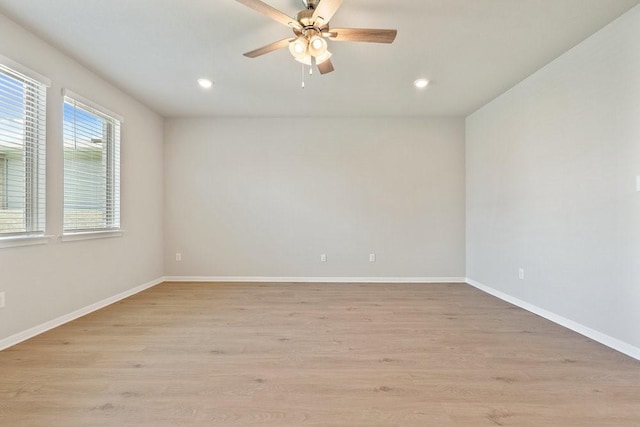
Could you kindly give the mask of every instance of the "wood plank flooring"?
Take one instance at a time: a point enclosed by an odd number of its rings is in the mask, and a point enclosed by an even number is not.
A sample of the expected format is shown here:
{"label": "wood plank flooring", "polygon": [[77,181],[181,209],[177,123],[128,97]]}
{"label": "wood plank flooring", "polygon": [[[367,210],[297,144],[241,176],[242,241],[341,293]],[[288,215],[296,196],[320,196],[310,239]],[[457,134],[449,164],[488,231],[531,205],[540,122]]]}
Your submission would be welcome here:
{"label": "wood plank flooring", "polygon": [[0,426],[11,426],[499,426],[640,426],[640,363],[577,334],[469,287],[458,284],[416,285],[344,284],[202,284],[166,283],[63,326],[0,353]]}

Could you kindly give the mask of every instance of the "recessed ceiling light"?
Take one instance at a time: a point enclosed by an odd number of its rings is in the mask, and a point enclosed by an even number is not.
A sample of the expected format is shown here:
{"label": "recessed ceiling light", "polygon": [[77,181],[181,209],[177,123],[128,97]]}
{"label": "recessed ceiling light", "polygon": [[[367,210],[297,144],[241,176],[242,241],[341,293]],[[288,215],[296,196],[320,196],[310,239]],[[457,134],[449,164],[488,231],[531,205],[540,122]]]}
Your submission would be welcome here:
{"label": "recessed ceiling light", "polygon": [[414,86],[417,88],[422,89],[427,87],[429,83],[429,80],[422,78],[414,81]]}
{"label": "recessed ceiling light", "polygon": [[213,86],[213,82],[211,80],[203,78],[201,78],[197,80],[197,81],[200,86],[205,89],[209,89]]}

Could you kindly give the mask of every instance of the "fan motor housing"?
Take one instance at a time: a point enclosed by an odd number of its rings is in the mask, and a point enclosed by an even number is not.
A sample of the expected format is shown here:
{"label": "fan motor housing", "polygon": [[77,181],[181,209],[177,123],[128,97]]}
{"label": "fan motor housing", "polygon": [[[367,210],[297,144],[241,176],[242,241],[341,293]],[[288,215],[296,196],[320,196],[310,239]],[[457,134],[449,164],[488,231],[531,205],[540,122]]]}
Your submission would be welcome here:
{"label": "fan motor housing", "polygon": [[299,12],[297,16],[297,21],[304,27],[312,27],[313,25],[313,20],[312,18],[314,11],[313,9],[307,9]]}

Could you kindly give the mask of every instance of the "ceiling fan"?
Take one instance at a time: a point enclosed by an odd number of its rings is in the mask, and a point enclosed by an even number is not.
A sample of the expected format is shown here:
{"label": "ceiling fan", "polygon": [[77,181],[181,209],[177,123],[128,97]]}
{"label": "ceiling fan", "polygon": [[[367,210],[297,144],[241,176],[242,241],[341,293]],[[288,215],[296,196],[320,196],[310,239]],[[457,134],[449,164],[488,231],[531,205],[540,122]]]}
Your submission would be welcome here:
{"label": "ceiling fan", "polygon": [[308,66],[316,65],[321,74],[331,73],[334,69],[326,39],[337,41],[368,42],[375,43],[392,43],[396,38],[397,30],[382,29],[330,28],[329,22],[341,5],[342,0],[302,0],[305,8],[297,14],[296,18],[290,17],[286,14],[259,0],[237,0],[237,1],[266,16],[291,28],[293,32],[293,36],[274,42],[255,50],[243,54],[247,57],[253,58],[287,47],[296,60]]}

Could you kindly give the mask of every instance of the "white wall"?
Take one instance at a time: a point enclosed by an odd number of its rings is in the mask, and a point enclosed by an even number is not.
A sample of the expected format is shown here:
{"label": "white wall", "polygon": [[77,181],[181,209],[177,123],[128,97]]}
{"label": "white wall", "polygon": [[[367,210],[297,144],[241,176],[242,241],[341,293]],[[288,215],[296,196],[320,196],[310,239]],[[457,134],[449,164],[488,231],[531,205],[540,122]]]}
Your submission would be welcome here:
{"label": "white wall", "polygon": [[[165,273],[170,276],[346,277],[464,277],[464,123],[462,119],[354,119],[249,118],[243,119],[170,119],[165,125]],[[377,262],[369,263],[369,253],[377,254]],[[183,261],[175,262],[175,252],[182,252]],[[327,253],[328,262],[320,263],[320,253]]]}
{"label": "white wall", "polygon": [[0,310],[0,342],[10,336],[156,279],[163,275],[162,247],[163,243],[163,196],[162,151],[163,125],[162,118],[130,97],[0,14],[0,53],[51,79],[52,85],[48,92],[47,113],[47,234],[57,236],[62,233],[63,206],[62,87],[67,88],[123,116],[121,182],[122,225],[126,232],[124,237],[119,238],[63,243],[54,237],[47,245],[0,249],[0,292],[6,292],[6,307]]}
{"label": "white wall", "polygon": [[[640,6],[619,19],[466,119],[467,195],[467,275],[477,282],[635,347],[638,356],[640,345],[640,192],[635,191],[636,176],[640,174]],[[525,268],[525,280],[518,280],[518,267]]]}

